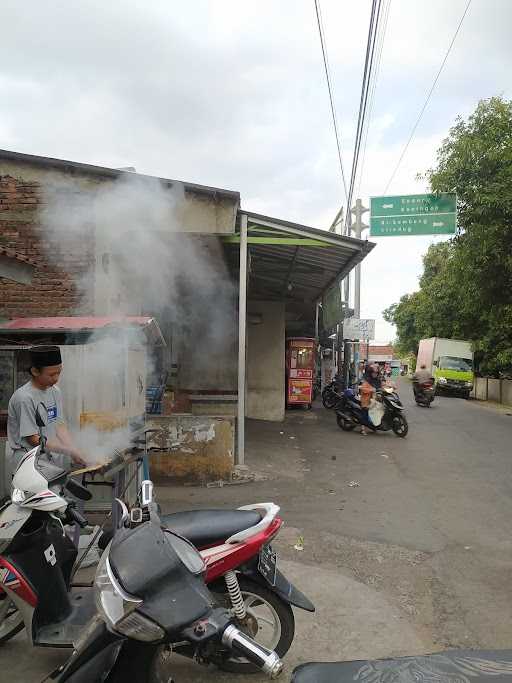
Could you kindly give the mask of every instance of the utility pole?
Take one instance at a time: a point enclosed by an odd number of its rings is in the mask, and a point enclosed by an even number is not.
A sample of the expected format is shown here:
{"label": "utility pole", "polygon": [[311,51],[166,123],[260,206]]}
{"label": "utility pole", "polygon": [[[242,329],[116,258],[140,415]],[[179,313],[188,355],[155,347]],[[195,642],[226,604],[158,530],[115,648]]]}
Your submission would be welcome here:
{"label": "utility pole", "polygon": [[[357,239],[361,239],[363,230],[367,229],[369,226],[363,223],[362,218],[363,214],[368,211],[368,208],[364,207],[361,199],[357,199],[354,209],[353,207],[350,213],[354,213],[355,219],[353,227],[354,235]],[[355,266],[354,300],[354,318],[360,318],[361,312],[360,308],[361,292],[361,265],[360,263]],[[359,345],[357,342],[354,346],[354,367],[357,380],[359,376]]]}
{"label": "utility pole", "polygon": [[[363,214],[370,209],[364,207],[361,199],[357,199],[355,207],[351,211],[355,216],[355,222],[353,226],[354,237],[361,239],[363,230],[367,229],[369,226],[363,223],[362,218]],[[355,268],[354,304],[354,318],[360,318],[360,301],[361,279],[361,266],[359,263]]]}

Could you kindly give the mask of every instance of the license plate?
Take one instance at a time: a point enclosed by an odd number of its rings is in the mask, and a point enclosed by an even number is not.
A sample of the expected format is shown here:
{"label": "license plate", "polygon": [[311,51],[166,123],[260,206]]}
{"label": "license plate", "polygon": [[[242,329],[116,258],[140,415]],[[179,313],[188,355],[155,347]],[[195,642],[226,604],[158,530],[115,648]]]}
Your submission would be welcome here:
{"label": "license plate", "polygon": [[259,555],[258,569],[260,573],[268,582],[271,586],[275,587],[276,583],[277,561],[277,555],[272,549],[270,545],[266,545],[261,548]]}

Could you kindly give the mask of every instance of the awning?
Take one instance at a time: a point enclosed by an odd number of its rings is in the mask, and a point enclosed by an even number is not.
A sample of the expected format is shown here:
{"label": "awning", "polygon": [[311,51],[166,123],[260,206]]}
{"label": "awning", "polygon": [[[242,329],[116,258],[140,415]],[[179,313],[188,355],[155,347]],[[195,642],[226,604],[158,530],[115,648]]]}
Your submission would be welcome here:
{"label": "awning", "polygon": [[345,278],[357,264],[361,262],[374,247],[375,243],[336,234],[284,220],[245,211],[239,211],[236,234],[222,237],[230,268],[235,276],[239,277],[239,265],[240,223],[242,218],[247,219],[248,231],[248,281],[247,296],[248,300],[284,301],[286,305],[286,334],[313,336],[315,332],[316,303],[321,300],[325,292]]}
{"label": "awning", "polygon": [[60,316],[53,317],[17,318],[0,323],[0,341],[7,336],[26,337],[44,334],[66,334],[70,335],[89,334],[99,330],[107,332],[117,329],[125,329],[134,328],[142,330],[149,344],[160,346],[165,346],[165,342],[155,318],[146,316],[106,316],[102,317],[90,316]]}
{"label": "awning", "polygon": [[[376,245],[367,241],[339,235],[307,226],[250,212],[240,211],[238,216],[247,215],[248,226],[249,278],[248,297],[302,303],[316,303],[331,286],[346,276]],[[238,254],[240,235],[237,227],[237,234],[223,237],[231,267],[236,271],[238,267]]]}

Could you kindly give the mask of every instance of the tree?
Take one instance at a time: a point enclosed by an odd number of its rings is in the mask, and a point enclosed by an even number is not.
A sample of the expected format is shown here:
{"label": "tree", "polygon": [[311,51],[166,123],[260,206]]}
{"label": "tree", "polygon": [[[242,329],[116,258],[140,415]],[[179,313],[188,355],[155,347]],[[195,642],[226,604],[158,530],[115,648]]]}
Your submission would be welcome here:
{"label": "tree", "polygon": [[457,235],[449,241],[431,246],[424,258],[424,269],[419,292],[406,296],[384,312],[385,319],[397,325],[398,345],[403,351],[416,352],[419,338],[430,336],[440,336],[470,339],[482,360],[481,369],[492,374],[512,370],[512,103],[497,97],[481,101],[467,121],[459,119],[438,151],[436,168],[428,171],[426,176],[433,191],[456,191],[457,197],[459,230]]}

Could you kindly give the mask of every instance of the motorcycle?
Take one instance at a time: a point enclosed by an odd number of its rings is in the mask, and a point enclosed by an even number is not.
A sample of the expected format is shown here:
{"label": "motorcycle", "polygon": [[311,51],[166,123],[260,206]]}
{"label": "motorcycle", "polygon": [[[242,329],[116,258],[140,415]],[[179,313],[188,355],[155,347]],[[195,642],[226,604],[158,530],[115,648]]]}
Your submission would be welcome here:
{"label": "motorcycle", "polygon": [[[35,645],[59,647],[71,647],[94,611],[91,587],[71,586],[72,569],[77,555],[76,548],[64,531],[64,524],[77,523],[84,528],[88,522],[63,495],[65,491],[85,500],[91,497],[89,491],[44,457],[39,446],[25,455],[14,476],[12,502],[2,508],[0,516],[0,643],[10,639],[26,625],[29,642]],[[189,536],[197,546],[201,547],[206,569],[205,577],[219,604],[231,609],[238,625],[281,656],[288,651],[294,636],[294,617],[291,604],[313,612],[313,604],[285,578],[277,568],[277,558],[270,545],[283,523],[278,514],[279,508],[270,502],[233,511],[219,510],[200,510],[176,513],[165,517],[161,523],[182,536]],[[228,671],[244,672],[254,670],[250,662],[238,656],[218,660],[217,665]]]}
{"label": "motorcycle", "polygon": [[351,683],[355,681],[362,683],[386,683],[390,682],[411,683],[432,681],[438,683],[504,683],[511,680],[512,672],[512,651],[451,650],[434,654],[378,660],[368,660],[322,663],[308,663],[301,665],[294,670],[291,683]]}
{"label": "motorcycle", "polygon": [[383,413],[379,424],[373,424],[370,418],[366,420],[359,400],[351,388],[344,391],[341,398],[336,407],[336,418],[338,426],[345,431],[351,431],[358,425],[363,425],[374,431],[387,431],[391,430],[398,436],[404,438],[408,432],[408,421],[403,413],[404,408],[396,391],[393,387],[384,387],[376,392],[376,400],[382,405]]}
{"label": "motorcycle", "polygon": [[[116,683],[132,680],[142,683],[173,682],[162,667],[174,651],[187,655],[206,665],[226,660],[234,656],[243,658],[274,679],[281,673],[283,666],[278,655],[257,643],[235,626],[232,612],[218,605],[204,582],[205,563],[196,548],[184,538],[163,527],[151,494],[143,495],[142,506],[129,511],[124,507],[121,523],[122,527],[114,536],[101,558],[94,581],[96,612],[75,644],[74,650],[68,661],[50,674],[51,679],[60,683],[88,683],[95,680]],[[147,481],[142,484],[151,492],[151,482]]]}
{"label": "motorcycle", "polygon": [[330,409],[334,408],[338,402],[342,398],[343,392],[343,381],[341,377],[336,376],[329,384],[325,386],[322,392],[322,402],[325,408]]}
{"label": "motorcycle", "polygon": [[[123,511],[119,528],[100,559],[93,588],[81,585],[78,590],[71,590],[70,579],[77,550],[65,531],[64,524],[74,522],[85,527],[87,521],[64,495],[65,491],[83,499],[91,497],[89,491],[71,479],[65,471],[42,457],[38,445],[23,458],[13,478],[12,503],[5,505],[0,518],[0,538],[1,638],[4,643],[25,625],[30,643],[35,646],[74,647],[74,652],[64,667],[53,674],[54,680],[77,683],[96,680],[121,681],[138,671],[134,680],[145,682],[157,681],[152,674],[156,658],[166,646],[184,655],[224,668],[243,663],[245,668],[256,665],[273,677],[282,667],[278,654],[253,640],[247,633],[255,619],[247,608],[246,622],[241,623],[236,611],[219,604],[204,582],[204,575],[219,573],[218,565],[229,562],[229,552],[245,552],[250,560],[248,543],[225,545],[223,553],[215,547],[210,567],[191,543],[173,531],[163,528],[152,499],[152,482],[143,482],[141,492],[142,506],[130,511],[119,501]],[[241,596],[232,583],[230,594],[237,596],[237,607],[241,608]]]}
{"label": "motorcycle", "polygon": [[414,397],[417,405],[419,406],[430,407],[430,405],[433,401],[435,396],[434,384],[432,380],[430,381],[421,383],[417,383],[413,385]]}

